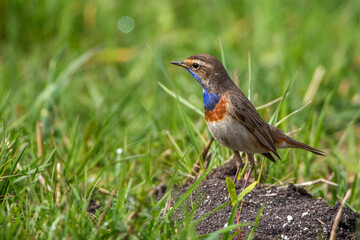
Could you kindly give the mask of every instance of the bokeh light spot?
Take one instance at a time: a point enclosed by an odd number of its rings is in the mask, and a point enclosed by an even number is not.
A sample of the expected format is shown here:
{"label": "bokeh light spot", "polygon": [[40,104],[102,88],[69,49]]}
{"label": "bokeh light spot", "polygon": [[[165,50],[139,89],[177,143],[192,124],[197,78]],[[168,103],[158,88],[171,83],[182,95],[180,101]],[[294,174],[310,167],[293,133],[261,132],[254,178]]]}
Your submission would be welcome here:
{"label": "bokeh light spot", "polygon": [[133,30],[135,26],[135,22],[134,21],[131,17],[127,16],[124,16],[123,18],[122,16],[118,22],[118,27],[120,31],[124,33],[128,33],[132,31]]}

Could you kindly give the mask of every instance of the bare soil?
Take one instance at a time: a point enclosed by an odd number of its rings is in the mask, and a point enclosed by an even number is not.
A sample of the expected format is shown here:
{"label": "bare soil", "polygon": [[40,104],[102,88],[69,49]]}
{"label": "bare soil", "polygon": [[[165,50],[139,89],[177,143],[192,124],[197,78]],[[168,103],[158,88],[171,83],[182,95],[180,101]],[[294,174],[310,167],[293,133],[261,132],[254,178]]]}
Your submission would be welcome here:
{"label": "bare soil", "polygon": [[[251,230],[262,205],[264,205],[264,207],[259,223],[256,229],[254,239],[329,239],[332,227],[340,206],[339,201],[333,206],[328,205],[321,199],[315,199],[304,188],[298,188],[290,183],[286,189],[280,189],[261,185],[257,185],[255,189],[244,197],[239,218],[239,223],[251,223],[251,225],[241,228],[242,239],[246,239]],[[207,176],[207,180],[202,182],[198,188],[193,191],[191,202],[189,198],[183,203],[188,205],[187,209],[191,210],[191,206],[196,204],[197,199],[203,199],[196,210],[195,218],[202,216],[225,203],[229,201],[229,194],[226,185],[226,177],[234,177],[236,170],[236,165],[234,161],[229,161],[221,167],[216,169]],[[360,239],[360,214],[344,207],[337,230],[337,234],[336,239]],[[196,230],[199,235],[212,233],[226,226],[232,210],[231,203],[225,207],[209,216],[203,220],[196,226]],[[88,207],[88,212],[91,217],[101,206],[99,202],[91,200]],[[164,185],[157,188],[154,194],[157,199],[160,199],[166,191],[166,186]],[[189,188],[191,184],[186,184],[174,191],[178,197],[184,194]],[[184,215],[185,206],[183,206],[174,212],[174,218],[181,220]],[[237,195],[242,189],[243,181],[241,180],[236,183]],[[238,239],[237,235],[234,239]],[[175,202],[177,198],[175,195]]]}
{"label": "bare soil", "polygon": [[[265,205],[261,218],[255,232],[255,239],[329,239],[332,227],[340,205],[339,202],[332,206],[327,205],[322,199],[314,199],[305,189],[296,187],[291,183],[287,188],[282,190],[273,187],[269,187],[258,185],[252,192],[245,196],[240,214],[240,223],[247,222],[254,222],[262,205]],[[202,216],[223,204],[229,200],[229,195],[226,185],[226,177],[234,177],[236,170],[236,164],[230,160],[220,168],[214,170],[192,195],[193,204],[196,199],[203,199],[196,211],[195,218]],[[344,207],[340,222],[337,229],[337,235],[336,239],[360,239],[360,214],[352,211]],[[201,235],[210,233],[225,227],[233,207],[229,205],[214,213],[206,218],[196,226],[197,233]],[[245,239],[252,229],[252,225],[242,228],[242,239]],[[190,185],[185,185],[177,190],[180,197],[190,186]],[[241,180],[236,185],[238,194],[241,190],[243,183]],[[180,210],[175,213],[176,218],[181,219],[184,213]],[[190,199],[186,202],[191,209]]]}

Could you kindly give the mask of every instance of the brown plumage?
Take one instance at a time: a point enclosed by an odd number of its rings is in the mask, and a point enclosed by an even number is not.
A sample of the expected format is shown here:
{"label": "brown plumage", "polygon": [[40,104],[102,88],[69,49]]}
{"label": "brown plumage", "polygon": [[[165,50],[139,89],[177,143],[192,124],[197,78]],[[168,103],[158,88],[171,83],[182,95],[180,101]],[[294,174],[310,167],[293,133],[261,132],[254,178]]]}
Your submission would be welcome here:
{"label": "brown plumage", "polygon": [[[324,152],[286,136],[283,132],[275,127],[270,125],[263,120],[253,105],[232,80],[219,60],[211,55],[203,54],[192,56],[180,62],[171,62],[174,64],[183,67],[188,70],[195,79],[200,83],[203,88],[203,93],[206,121],[209,129],[215,139],[225,146],[233,150],[238,163],[238,171],[235,178],[236,181],[239,170],[242,166],[242,160],[239,151],[247,153],[250,164],[250,168],[248,176],[245,182],[246,187],[248,178],[254,166],[253,153],[259,153],[274,162],[276,161],[272,153],[279,159],[281,159],[276,149],[279,148],[299,148],[324,156]],[[221,113],[222,117],[216,117]]]}

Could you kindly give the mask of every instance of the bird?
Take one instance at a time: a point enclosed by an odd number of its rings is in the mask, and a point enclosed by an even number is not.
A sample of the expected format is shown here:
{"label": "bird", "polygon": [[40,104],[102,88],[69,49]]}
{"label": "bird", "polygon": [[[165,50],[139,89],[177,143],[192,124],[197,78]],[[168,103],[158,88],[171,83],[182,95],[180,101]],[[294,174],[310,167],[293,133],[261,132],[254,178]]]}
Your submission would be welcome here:
{"label": "bird", "polygon": [[279,129],[265,122],[259,114],[254,106],[234,82],[229,75],[223,65],[216,57],[206,54],[197,54],[189,57],[182,61],[172,61],[171,64],[183,67],[193,76],[202,87],[203,91],[203,99],[206,123],[211,134],[218,142],[233,151],[237,166],[237,170],[234,179],[236,183],[240,169],[244,166],[240,152],[244,152],[248,156],[249,168],[245,181],[244,188],[246,187],[251,173],[255,167],[254,154],[260,154],[274,163],[277,159],[282,160],[276,149],[291,148],[298,148],[306,150],[318,155],[325,156],[324,152],[301,142],[297,141],[286,135]]}

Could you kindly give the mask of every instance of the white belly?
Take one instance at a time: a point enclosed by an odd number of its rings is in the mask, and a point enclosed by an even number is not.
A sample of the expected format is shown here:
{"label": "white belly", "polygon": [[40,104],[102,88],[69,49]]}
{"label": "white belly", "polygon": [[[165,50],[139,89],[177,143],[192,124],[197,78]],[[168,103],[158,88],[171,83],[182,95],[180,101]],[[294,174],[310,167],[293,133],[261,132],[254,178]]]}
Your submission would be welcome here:
{"label": "white belly", "polygon": [[226,115],[223,120],[215,122],[207,122],[209,130],[216,140],[225,146],[235,151],[240,151],[250,153],[262,153],[269,152],[263,146],[254,134],[250,132],[247,128],[231,117]]}

